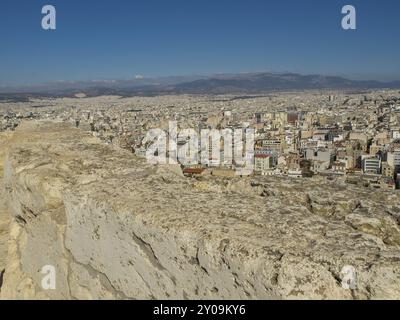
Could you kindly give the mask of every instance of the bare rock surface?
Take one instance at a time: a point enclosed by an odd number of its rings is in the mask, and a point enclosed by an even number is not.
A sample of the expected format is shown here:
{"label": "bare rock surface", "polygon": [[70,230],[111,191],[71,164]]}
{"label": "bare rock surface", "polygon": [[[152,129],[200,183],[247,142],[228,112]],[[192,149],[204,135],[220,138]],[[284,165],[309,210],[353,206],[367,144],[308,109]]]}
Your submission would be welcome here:
{"label": "bare rock surface", "polygon": [[7,201],[5,196],[3,178],[3,167],[6,145],[7,147],[7,141],[10,135],[9,133],[1,133],[0,136],[0,292],[2,285],[5,271],[7,251],[8,251],[9,227],[11,217],[7,209]]}
{"label": "bare rock surface", "polygon": [[[328,299],[359,299],[400,298],[400,195],[394,191],[373,191],[319,178],[308,180],[294,180],[273,177],[224,178],[206,177],[194,179],[184,177],[176,167],[150,165],[128,153],[103,144],[90,135],[62,123],[46,122],[26,122],[9,138],[4,163],[4,188],[13,219],[8,231],[9,242],[1,298],[32,299]],[[354,266],[357,272],[357,288],[352,291],[341,287],[341,269],[347,265]],[[57,276],[57,290],[44,290],[41,286],[43,275],[40,270],[46,265],[55,266]]]}

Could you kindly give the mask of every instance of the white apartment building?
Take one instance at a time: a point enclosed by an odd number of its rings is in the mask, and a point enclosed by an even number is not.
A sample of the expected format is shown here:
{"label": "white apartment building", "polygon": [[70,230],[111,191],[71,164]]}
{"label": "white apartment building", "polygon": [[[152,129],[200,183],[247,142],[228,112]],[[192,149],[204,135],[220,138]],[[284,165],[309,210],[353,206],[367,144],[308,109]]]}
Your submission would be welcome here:
{"label": "white apartment building", "polygon": [[255,163],[255,167],[254,168],[256,172],[262,173],[267,171],[273,168],[274,165],[273,156],[265,154],[256,154],[254,158]]}
{"label": "white apartment building", "polygon": [[391,167],[400,166],[400,149],[397,149],[392,152],[389,152],[387,155],[387,161],[388,163]]}
{"label": "white apartment building", "polygon": [[362,161],[363,169],[364,173],[368,173],[379,174],[381,169],[381,159],[377,158],[378,157],[366,156],[362,156]]}

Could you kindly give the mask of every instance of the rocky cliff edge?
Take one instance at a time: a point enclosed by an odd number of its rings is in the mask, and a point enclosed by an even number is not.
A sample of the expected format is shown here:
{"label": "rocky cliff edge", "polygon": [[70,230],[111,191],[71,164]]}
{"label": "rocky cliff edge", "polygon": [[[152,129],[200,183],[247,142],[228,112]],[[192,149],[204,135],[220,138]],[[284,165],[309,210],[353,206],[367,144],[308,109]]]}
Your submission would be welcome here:
{"label": "rocky cliff edge", "polygon": [[[181,169],[173,166],[152,166],[124,151],[105,145],[90,135],[63,123],[45,122],[25,122],[11,135],[3,138],[4,173],[1,221],[7,236],[7,249],[0,295],[2,299],[279,299],[355,299],[400,298],[400,195],[394,191],[376,192],[325,180],[290,180],[279,178],[213,178],[189,179],[181,175]],[[353,266],[357,275],[355,290],[342,288],[342,272],[345,266]],[[56,290],[44,290],[42,267],[52,265],[56,273]]]}

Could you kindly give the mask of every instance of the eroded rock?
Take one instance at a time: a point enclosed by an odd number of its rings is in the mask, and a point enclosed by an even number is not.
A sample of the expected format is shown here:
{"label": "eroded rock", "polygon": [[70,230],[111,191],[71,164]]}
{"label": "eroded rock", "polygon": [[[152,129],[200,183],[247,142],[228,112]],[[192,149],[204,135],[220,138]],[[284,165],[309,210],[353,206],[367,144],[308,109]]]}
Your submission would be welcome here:
{"label": "eroded rock", "polygon": [[[400,195],[391,191],[379,191],[379,196],[371,196],[369,191],[319,178],[307,180],[292,180],[274,177],[217,178],[205,177],[199,180],[184,177],[176,167],[150,165],[126,152],[109,147],[87,134],[62,123],[32,122],[22,124],[10,139],[5,164],[4,183],[10,210],[14,218],[10,231],[10,243],[1,298],[68,299],[333,299],[400,298],[400,251],[398,214],[396,209],[400,201]],[[41,287],[41,267],[48,264],[55,266],[57,273],[57,290],[49,291]],[[357,290],[346,290],[341,285],[341,269],[348,264],[357,269]]]}

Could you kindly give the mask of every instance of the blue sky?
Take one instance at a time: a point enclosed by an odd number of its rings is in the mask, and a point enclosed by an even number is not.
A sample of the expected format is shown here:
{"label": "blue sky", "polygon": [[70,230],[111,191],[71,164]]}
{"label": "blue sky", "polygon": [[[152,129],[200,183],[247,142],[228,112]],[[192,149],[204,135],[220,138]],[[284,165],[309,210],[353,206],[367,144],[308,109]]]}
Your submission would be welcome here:
{"label": "blue sky", "polygon": [[[282,0],[278,1],[262,0],[106,0],[0,0],[0,85],[30,84],[49,81],[68,80],[129,79],[136,75],[155,76],[247,72],[268,70],[341,75],[359,79],[400,80],[400,0]],[[53,4],[57,10],[57,31],[44,31],[41,27],[41,7],[47,4]],[[357,10],[357,31],[344,31],[341,27],[341,7],[347,4],[353,4]]]}

